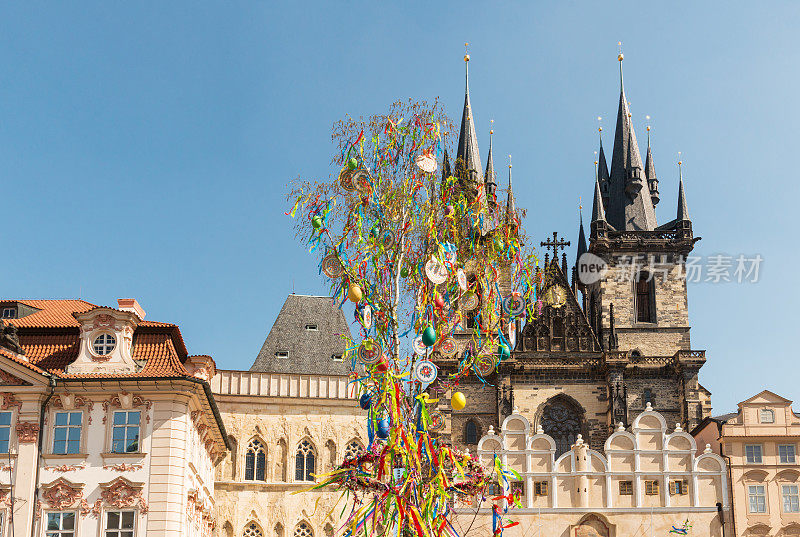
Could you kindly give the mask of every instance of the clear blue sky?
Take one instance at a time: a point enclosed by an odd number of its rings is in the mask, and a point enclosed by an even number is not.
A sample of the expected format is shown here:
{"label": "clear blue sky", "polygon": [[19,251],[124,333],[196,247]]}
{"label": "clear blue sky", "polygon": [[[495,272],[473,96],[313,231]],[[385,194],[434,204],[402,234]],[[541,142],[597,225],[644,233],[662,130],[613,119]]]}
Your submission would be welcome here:
{"label": "clear blue sky", "polygon": [[513,153],[515,190],[520,205],[528,208],[527,228],[538,241],[555,229],[575,241],[579,195],[590,207],[597,118],[603,115],[607,148],[611,146],[618,95],[617,40],[624,43],[626,87],[640,143],[645,144],[644,115],[651,115],[653,149],[663,197],[657,211],[660,224],[674,218],[677,191],[676,154],[683,151],[685,185],[700,254],[761,254],[764,260],[759,284],[693,284],[689,294],[693,348],[709,351],[700,381],[713,392],[715,412],[724,412],[765,387],[797,401],[797,267],[794,222],[798,199],[797,154],[800,3],[690,2],[317,2],[79,2],[5,2],[0,9],[0,178],[4,211],[2,296],[10,298],[80,298],[112,306],[119,297],[137,297],[152,319],[179,323],[191,353],[212,353],[220,367],[249,369],[287,293],[324,294],[314,259],[295,241],[285,202],[286,183],[295,176],[326,176],[330,171],[330,125],[342,116],[381,113],[395,98],[442,98],[451,116],[458,119],[463,101],[463,42],[470,41],[471,96],[483,159],[487,155],[489,120],[495,119],[495,159],[500,177],[505,178],[505,155]]}

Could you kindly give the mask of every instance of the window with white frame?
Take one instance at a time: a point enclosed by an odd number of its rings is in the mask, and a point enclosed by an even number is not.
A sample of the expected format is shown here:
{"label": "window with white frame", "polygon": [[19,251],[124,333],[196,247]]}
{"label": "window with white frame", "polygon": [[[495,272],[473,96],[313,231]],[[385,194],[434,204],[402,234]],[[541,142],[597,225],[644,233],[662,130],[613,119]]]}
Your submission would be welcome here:
{"label": "window with white frame", "polygon": [[55,418],[53,444],[53,453],[58,454],[76,454],[80,452],[80,444],[82,421],[82,411],[71,411],[69,412],[55,412]]}
{"label": "window with white frame", "polygon": [[794,444],[788,444],[784,445],[778,445],[779,455],[779,459],[780,463],[794,464],[796,456]]}
{"label": "window with white frame", "polygon": [[9,453],[10,437],[11,424],[12,416],[12,412],[0,412],[0,453]]}
{"label": "window with white frame", "polygon": [[295,481],[314,481],[313,473],[315,472],[315,450],[311,443],[307,440],[303,440],[297,447],[296,456],[296,470]]}
{"label": "window with white frame", "polygon": [[766,506],[765,485],[748,485],[749,507],[749,511],[752,513],[766,513]]}
{"label": "window with white frame", "polygon": [[116,348],[116,340],[114,336],[110,334],[104,333],[96,337],[93,342],[92,346],[93,352],[99,356],[105,356],[111,353]]}
{"label": "window with white frame", "polygon": [[795,513],[800,512],[800,496],[798,493],[798,485],[782,485],[783,512],[788,513]]}
{"label": "window with white frame", "polygon": [[130,453],[139,451],[140,415],[140,411],[115,411],[113,417],[112,444],[111,452],[115,453]]}
{"label": "window with white frame", "polygon": [[774,423],[774,414],[773,410],[769,409],[760,409],[760,423]]}
{"label": "window with white frame", "polygon": [[75,533],[75,512],[48,512],[46,516],[46,537],[74,537]]}
{"label": "window with white frame", "polygon": [[123,511],[107,511],[104,537],[134,537],[135,533],[135,511],[131,510]]}
{"label": "window with white frame", "polygon": [[762,463],[762,445],[746,445],[745,450],[746,462],[750,464],[758,464]]}

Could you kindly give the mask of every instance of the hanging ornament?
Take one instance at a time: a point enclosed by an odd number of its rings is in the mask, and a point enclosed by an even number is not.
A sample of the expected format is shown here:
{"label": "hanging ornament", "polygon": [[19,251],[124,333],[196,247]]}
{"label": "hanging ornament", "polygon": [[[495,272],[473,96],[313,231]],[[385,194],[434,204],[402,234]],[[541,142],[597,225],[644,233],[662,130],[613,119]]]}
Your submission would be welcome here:
{"label": "hanging ornament", "polygon": [[499,361],[510,358],[510,350],[508,346],[504,344],[500,344],[498,347],[498,351]]}
{"label": "hanging ornament", "polygon": [[372,327],[372,309],[370,305],[365,305],[361,312],[361,318],[364,328],[368,330]]}
{"label": "hanging ornament", "polygon": [[372,365],[376,363],[381,359],[382,351],[381,345],[376,341],[372,339],[366,339],[358,346],[357,357],[359,362],[366,365]]}
{"label": "hanging ornament", "polygon": [[467,291],[462,297],[462,306],[465,311],[470,312],[476,309],[480,304],[480,300],[476,294],[472,291]]}
{"label": "hanging ornament", "polygon": [[352,180],[352,170],[347,169],[343,169],[340,173],[339,178],[339,182],[342,187],[345,191],[352,192],[356,190]]}
{"label": "hanging ornament", "polygon": [[409,270],[407,266],[404,266],[400,269],[400,273],[401,277],[405,278],[408,276],[409,272]]}
{"label": "hanging ornament", "polygon": [[516,323],[513,319],[509,324],[508,329],[508,340],[510,345],[512,349],[516,347],[517,331],[517,327]]}
{"label": "hanging ornament", "polygon": [[366,393],[362,394],[359,400],[359,404],[362,409],[367,410],[371,407],[372,401],[372,399],[369,393]]}
{"label": "hanging ornament", "polygon": [[356,190],[363,194],[367,194],[371,191],[370,181],[370,177],[366,170],[360,169],[352,173],[352,184]]}
{"label": "hanging ornament", "polygon": [[350,283],[348,290],[348,297],[351,302],[358,303],[362,299],[363,295],[362,291],[359,285],[354,283]]}
{"label": "hanging ornament", "polygon": [[353,157],[348,160],[348,168],[351,170],[355,170],[358,166],[357,158]]}
{"label": "hanging ornament", "polygon": [[422,336],[417,336],[412,342],[412,347],[414,351],[417,355],[424,356],[426,353],[427,348],[423,341]]}
{"label": "hanging ornament", "polygon": [[425,386],[436,380],[438,373],[437,368],[432,361],[425,360],[419,360],[414,368],[414,378]]}
{"label": "hanging ornament", "polygon": [[451,337],[446,337],[441,343],[439,347],[440,353],[445,357],[452,357],[456,352],[457,348],[455,340]]}
{"label": "hanging ornament", "polygon": [[378,421],[376,435],[379,438],[384,440],[388,438],[390,433],[390,426],[388,418],[383,418]]}
{"label": "hanging ornament", "polygon": [[312,219],[311,224],[312,222],[312,227],[317,230],[321,228],[323,224],[323,219],[319,216],[314,216]]}
{"label": "hanging ornament", "polygon": [[457,282],[462,291],[467,291],[468,287],[467,277],[463,269],[459,268],[456,273]]}
{"label": "hanging ornament", "polygon": [[496,364],[496,360],[494,356],[488,355],[481,355],[475,359],[475,362],[473,368],[477,375],[483,378],[488,377],[494,371]]}
{"label": "hanging ornament", "polygon": [[419,155],[415,158],[415,164],[424,172],[428,173],[432,173],[436,171],[437,167],[437,162],[434,156],[430,153],[426,153]]}
{"label": "hanging ornament", "polygon": [[439,432],[444,429],[445,423],[445,418],[443,414],[439,410],[435,410],[429,413],[429,421],[428,430],[432,432]]}
{"label": "hanging ornament", "polygon": [[428,278],[431,282],[437,285],[446,282],[448,273],[445,265],[434,258],[430,258],[425,265],[425,271]]}
{"label": "hanging ornament", "polygon": [[466,399],[465,395],[461,392],[454,392],[451,398],[451,406],[453,410],[459,411],[465,408],[466,404]]}
{"label": "hanging ornament", "polygon": [[436,331],[433,327],[429,325],[424,331],[422,335],[422,342],[426,347],[430,347],[434,345],[436,341],[437,337]]}
{"label": "hanging ornament", "polygon": [[386,250],[390,249],[394,246],[395,242],[395,235],[391,230],[387,230],[383,235],[382,242],[383,240],[383,245]]}
{"label": "hanging ornament", "polygon": [[334,253],[330,253],[323,258],[321,265],[321,270],[328,278],[335,279],[339,278],[343,274],[344,270],[340,261]]}

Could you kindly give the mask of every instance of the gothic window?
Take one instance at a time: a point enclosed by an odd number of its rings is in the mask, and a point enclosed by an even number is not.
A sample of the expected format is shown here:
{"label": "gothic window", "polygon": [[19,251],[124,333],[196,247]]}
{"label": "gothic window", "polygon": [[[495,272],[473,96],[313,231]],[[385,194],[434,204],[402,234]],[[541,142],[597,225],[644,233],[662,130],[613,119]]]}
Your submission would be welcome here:
{"label": "gothic window", "polygon": [[[312,475],[315,471],[315,450],[311,443],[307,440],[303,440],[297,447],[296,456],[296,466],[295,481],[313,481],[314,479]],[[297,537],[297,529],[295,532],[295,537]]]}
{"label": "gothic window", "polygon": [[464,443],[468,445],[477,445],[479,438],[478,425],[472,420],[468,420],[465,426],[464,433]]}
{"label": "gothic window", "polygon": [[536,350],[541,351],[545,351],[550,350],[549,345],[549,333],[547,327],[543,324],[541,324],[537,327]]}
{"label": "gothic window", "polygon": [[556,444],[556,457],[568,451],[575,442],[577,435],[581,433],[581,413],[575,406],[568,401],[560,398],[554,398],[545,407],[542,413],[540,421],[545,433],[552,437]]}
{"label": "gothic window", "polygon": [[643,391],[643,402],[646,407],[647,402],[651,404],[651,406],[655,406],[655,401],[653,393],[652,395],[652,390],[646,387]]}
{"label": "gothic window", "polygon": [[360,443],[356,440],[351,440],[347,445],[345,449],[344,459],[347,460],[352,459],[358,456],[363,450],[363,448]]}
{"label": "gothic window", "polygon": [[552,323],[552,350],[556,351],[559,350],[564,350],[564,322],[563,318],[559,317],[554,317]]}
{"label": "gothic window", "polygon": [[313,537],[313,531],[309,525],[305,522],[300,522],[296,528],[293,537]]}
{"label": "gothic window", "polygon": [[654,300],[655,296],[654,281],[647,272],[640,272],[635,287],[636,315],[637,322],[645,322],[649,323],[654,322],[655,316],[655,307]]}
{"label": "gothic window", "polygon": [[578,328],[573,325],[567,329],[567,351],[575,351],[579,350]]}
{"label": "gothic window", "polygon": [[260,527],[257,523],[253,521],[246,525],[242,535],[244,537],[263,537],[263,532]]}
{"label": "gothic window", "polygon": [[247,452],[245,458],[245,474],[244,479],[250,481],[266,481],[266,449],[263,443],[258,439],[253,439],[248,446]]}

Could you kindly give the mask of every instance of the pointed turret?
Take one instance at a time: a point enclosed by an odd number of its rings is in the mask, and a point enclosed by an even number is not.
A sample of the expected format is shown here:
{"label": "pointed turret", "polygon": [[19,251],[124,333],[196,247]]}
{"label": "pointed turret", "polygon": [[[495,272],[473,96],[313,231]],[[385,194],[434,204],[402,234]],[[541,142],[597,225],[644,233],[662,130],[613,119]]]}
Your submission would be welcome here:
{"label": "pointed turret", "polygon": [[443,157],[442,168],[442,176],[441,181],[442,193],[446,190],[447,186],[446,182],[447,178],[452,175],[451,170],[449,158],[447,150],[445,148]]}
{"label": "pointed turret", "polygon": [[689,222],[690,220],[684,189],[682,178],[682,170],[680,166],[681,163],[679,161],[679,190],[678,197],[677,214],[677,218],[678,222],[685,221]]}
{"label": "pointed turret", "polygon": [[624,88],[621,64],[623,57],[620,53],[620,94],[608,192],[606,196],[608,200],[605,208],[609,224],[620,230],[653,230],[656,226],[655,212],[648,191],[643,189],[645,181],[643,167]]}
{"label": "pointed turret", "polygon": [[471,107],[469,91],[468,70],[469,54],[464,57],[466,69],[465,88],[465,97],[456,160],[456,171],[463,186],[476,194],[481,180],[481,163]]}
{"label": "pointed turret", "polygon": [[648,137],[647,142],[647,149],[645,165],[645,175],[650,193],[652,203],[654,207],[660,202],[660,195],[658,189],[658,179],[657,179],[651,150],[650,139],[650,128],[648,125],[647,130]]}
{"label": "pointed turret", "polygon": [[575,265],[577,266],[581,256],[588,251],[585,234],[584,228],[582,220],[582,212],[580,212],[579,223],[579,233],[577,246],[576,257],[576,261]]}
{"label": "pointed turret", "polygon": [[508,185],[507,195],[506,218],[506,225],[517,227],[517,216],[516,212],[515,201],[512,189],[512,185],[511,170],[512,166],[509,162]]}
{"label": "pointed turret", "polygon": [[598,222],[605,222],[606,218],[604,208],[600,187],[599,183],[596,179],[594,198],[593,200],[592,217],[591,223]]}
{"label": "pointed turret", "polygon": [[609,175],[608,168],[601,137],[600,140],[600,145],[598,161],[597,177],[599,181],[601,193],[603,196],[604,205],[609,203],[609,195],[608,195],[610,187],[609,183],[610,179]]}
{"label": "pointed turret", "polygon": [[484,189],[486,193],[487,201],[490,207],[496,207],[496,178],[493,165],[492,145],[493,130],[490,130],[490,143],[488,153],[486,169],[484,175]]}

